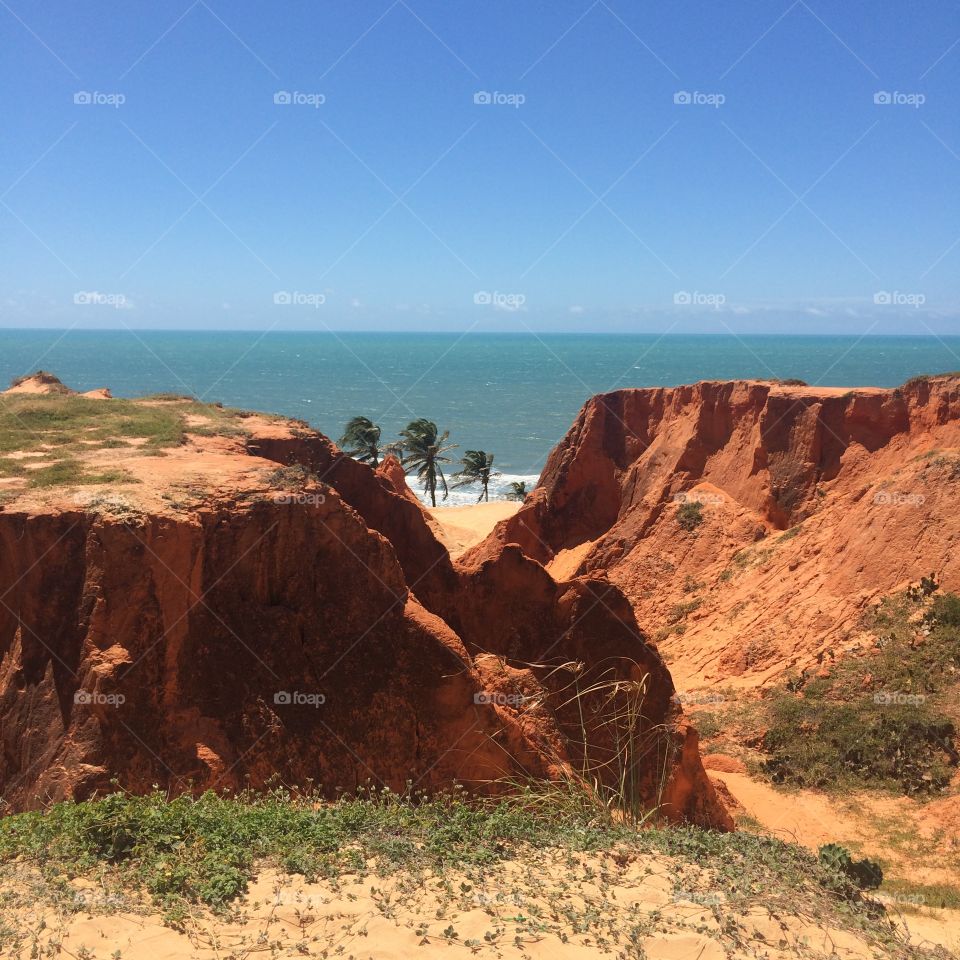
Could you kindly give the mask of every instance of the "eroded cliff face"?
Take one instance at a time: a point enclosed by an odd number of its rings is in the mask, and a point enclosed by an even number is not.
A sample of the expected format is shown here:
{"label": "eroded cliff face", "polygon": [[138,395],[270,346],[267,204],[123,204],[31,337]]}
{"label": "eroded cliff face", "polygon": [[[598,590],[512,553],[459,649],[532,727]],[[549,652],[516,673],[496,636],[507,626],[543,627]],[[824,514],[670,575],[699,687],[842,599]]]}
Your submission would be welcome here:
{"label": "eroded cliff face", "polygon": [[[516,735],[511,718],[476,700],[481,681],[458,637],[410,595],[391,547],[327,490],[324,503],[258,504],[204,512],[189,520],[149,517],[134,527],[81,512],[32,517],[0,514],[3,553],[0,614],[2,753],[0,776],[6,801],[20,807],[36,797],[85,796],[117,777],[127,789],[142,790],[157,782],[181,790],[188,784],[225,788],[270,781],[351,790],[368,780],[400,790],[408,780],[430,789],[459,779],[476,787],[505,776],[546,773],[540,749]],[[514,746],[510,752],[498,745],[506,736]]]}
{"label": "eroded cliff face", "polygon": [[326,439],[303,426],[246,419],[246,437],[194,435],[162,457],[122,453],[131,484],[107,491],[27,493],[0,508],[0,793],[9,811],[109,789],[113,779],[130,790],[260,787],[277,781],[293,786],[315,785],[332,796],[363,783],[434,790],[459,781],[477,791],[496,791],[524,777],[559,777],[581,768],[585,749],[602,758],[612,751],[600,693],[587,694],[576,711],[568,694],[597,682],[630,681],[644,691],[638,785],[645,803],[662,805],[667,816],[718,826],[732,825],[700,765],[695,740],[682,726],[670,675],[638,627],[625,597],[600,574],[558,581],[514,546],[491,550],[479,561],[455,565],[434,535],[423,509],[390,478],[346,457]]}
{"label": "eroded cliff face", "polygon": [[868,604],[933,572],[952,590],[960,583],[958,498],[960,489],[960,379],[943,377],[917,380],[897,390],[813,388],[766,382],[703,383],[670,389],[625,390],[592,398],[551,456],[539,484],[523,508],[463,558],[473,564],[513,543],[559,578],[602,572],[628,596],[641,626],[670,654],[671,671],[684,687],[714,682],[758,683],[796,667],[804,667],[856,638],[858,622]]}

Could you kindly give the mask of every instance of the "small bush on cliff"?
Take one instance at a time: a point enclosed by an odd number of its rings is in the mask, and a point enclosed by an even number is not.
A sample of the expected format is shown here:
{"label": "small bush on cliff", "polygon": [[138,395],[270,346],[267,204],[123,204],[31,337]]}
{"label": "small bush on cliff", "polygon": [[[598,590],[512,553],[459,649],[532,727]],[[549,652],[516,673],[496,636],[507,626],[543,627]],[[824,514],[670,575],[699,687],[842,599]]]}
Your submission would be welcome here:
{"label": "small bush on cliff", "polygon": [[918,620],[919,602],[909,593],[885,602],[866,624],[878,635],[874,647],[859,656],[850,656],[836,663],[827,675],[801,679],[769,697],[769,727],[761,742],[767,757],[765,768],[775,781],[815,787],[874,785],[911,794],[931,794],[947,787],[960,760],[955,720],[950,703],[960,684],[960,597],[948,593],[935,599],[924,619]]}
{"label": "small bush on cliff", "polygon": [[270,471],[267,475],[266,482],[273,489],[301,489],[311,482],[316,482],[318,478],[307,468],[302,463],[278,468]]}
{"label": "small bush on cliff", "polygon": [[678,523],[682,529],[689,532],[694,530],[703,523],[704,519],[703,512],[703,504],[699,501],[685,501],[678,509],[676,514]]}

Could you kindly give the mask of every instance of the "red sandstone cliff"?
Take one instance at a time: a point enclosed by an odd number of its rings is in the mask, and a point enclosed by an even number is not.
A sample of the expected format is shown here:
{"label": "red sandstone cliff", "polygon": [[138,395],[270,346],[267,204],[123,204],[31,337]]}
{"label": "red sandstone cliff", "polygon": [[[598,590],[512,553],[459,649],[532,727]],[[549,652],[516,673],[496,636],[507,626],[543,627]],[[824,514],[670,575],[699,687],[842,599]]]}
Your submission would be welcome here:
{"label": "red sandstone cliff", "polygon": [[[669,672],[639,629],[624,596],[601,575],[558,581],[516,548],[492,549],[476,563],[455,565],[434,535],[418,503],[396,489],[395,479],[351,460],[320,434],[284,421],[248,417],[243,438],[198,432],[160,458],[131,450],[100,450],[96,466],[121,463],[131,480],[104,490],[25,490],[0,508],[0,795],[11,810],[108,789],[113,778],[132,791],[159,784],[171,790],[313,783],[332,794],[366,782],[433,789],[458,781],[488,791],[507,778],[559,776],[579,767],[585,753],[609,759],[612,749],[599,692],[583,699],[585,722],[570,701],[571,684],[621,680],[643,690],[637,773],[641,799],[675,818],[729,827],[730,822],[701,767],[694,734],[682,728]],[[299,479],[278,466],[309,470]]]}
{"label": "red sandstone cliff", "polygon": [[[960,378],[938,377],[915,380],[896,390],[815,388],[767,382],[700,383],[677,388],[624,390],[591,399],[550,457],[539,484],[523,508],[462,559],[473,565],[514,543],[558,577],[604,572],[630,599],[641,628],[657,638],[684,685],[732,680],[755,683],[811,661],[856,638],[858,621],[869,603],[933,571],[950,590],[960,586]],[[702,521],[682,520],[683,501],[699,501]]]}

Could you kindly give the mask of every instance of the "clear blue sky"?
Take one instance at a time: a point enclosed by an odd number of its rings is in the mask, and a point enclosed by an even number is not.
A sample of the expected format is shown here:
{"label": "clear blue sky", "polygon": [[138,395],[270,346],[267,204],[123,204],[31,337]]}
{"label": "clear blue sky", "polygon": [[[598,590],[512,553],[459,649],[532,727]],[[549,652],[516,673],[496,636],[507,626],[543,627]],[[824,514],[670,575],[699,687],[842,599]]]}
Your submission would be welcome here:
{"label": "clear blue sky", "polygon": [[[862,0],[636,4],[615,0],[533,3],[423,0],[337,3],[201,0],[145,4],[0,0],[0,87],[3,149],[0,154],[0,325],[343,329],[734,330],[960,333],[960,9],[955,2],[879,3]],[[274,103],[278,91],[286,92],[323,103]],[[474,103],[478,91],[515,102]]]}

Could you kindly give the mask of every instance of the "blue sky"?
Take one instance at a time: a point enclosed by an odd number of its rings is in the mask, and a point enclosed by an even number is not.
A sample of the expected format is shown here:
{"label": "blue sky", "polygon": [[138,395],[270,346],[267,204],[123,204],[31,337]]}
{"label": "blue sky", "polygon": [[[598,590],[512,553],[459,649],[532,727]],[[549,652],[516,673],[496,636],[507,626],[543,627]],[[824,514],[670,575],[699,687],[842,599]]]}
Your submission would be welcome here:
{"label": "blue sky", "polygon": [[0,155],[0,326],[333,329],[699,330],[960,333],[960,11],[954,2],[907,4],[811,1],[637,4],[606,0],[532,4],[410,0],[332,4],[204,0],[123,6],[98,2],[36,4],[0,0],[0,78],[4,147]]}

